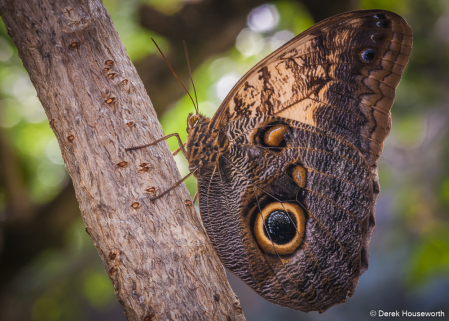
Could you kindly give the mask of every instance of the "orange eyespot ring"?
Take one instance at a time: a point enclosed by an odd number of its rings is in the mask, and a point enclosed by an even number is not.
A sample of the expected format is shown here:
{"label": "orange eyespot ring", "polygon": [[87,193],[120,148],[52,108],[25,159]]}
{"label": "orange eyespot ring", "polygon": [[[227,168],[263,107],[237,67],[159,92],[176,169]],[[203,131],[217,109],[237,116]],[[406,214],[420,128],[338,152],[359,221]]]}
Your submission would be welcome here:
{"label": "orange eyespot ring", "polygon": [[193,115],[189,117],[188,122],[188,123],[190,127],[194,127],[197,123],[198,121],[198,117],[197,115]]}
{"label": "orange eyespot ring", "polygon": [[254,223],[253,232],[256,241],[261,250],[270,255],[288,255],[293,253],[302,243],[305,233],[306,216],[304,210],[299,205],[292,203],[287,203],[273,202],[264,207],[261,212],[255,209],[258,213]]}

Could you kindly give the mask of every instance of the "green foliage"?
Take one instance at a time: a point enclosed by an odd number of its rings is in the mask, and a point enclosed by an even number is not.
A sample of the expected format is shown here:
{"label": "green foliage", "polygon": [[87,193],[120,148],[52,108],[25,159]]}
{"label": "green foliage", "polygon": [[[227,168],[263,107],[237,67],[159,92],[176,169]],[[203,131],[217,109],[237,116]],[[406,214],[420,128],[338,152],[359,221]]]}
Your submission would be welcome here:
{"label": "green foliage", "polygon": [[407,277],[407,281],[414,286],[423,284],[430,279],[437,277],[449,277],[449,223],[445,223],[434,226],[422,236],[421,242],[417,244],[410,261],[410,269]]}
{"label": "green foliage", "polygon": [[61,249],[49,248],[42,252],[21,278],[22,282],[15,287],[17,293],[12,293],[20,298],[19,304],[32,301],[30,313],[34,321],[52,321],[81,320],[85,319],[84,312],[80,307],[86,304],[99,311],[108,311],[113,307],[116,301],[111,283],[104,271],[102,263],[92,245],[92,241],[85,231],[83,222],[79,219],[67,230],[65,246]]}
{"label": "green foliage", "polygon": [[146,0],[142,1],[142,2],[146,3],[162,13],[167,15],[171,15],[176,13],[177,12],[182,9],[182,1],[180,0]]}
{"label": "green foliage", "polygon": [[441,185],[440,192],[440,198],[443,205],[445,205],[446,208],[449,208],[449,178],[446,178]]}
{"label": "green foliage", "polygon": [[90,304],[97,309],[101,310],[107,308],[111,305],[113,299],[115,299],[114,293],[111,290],[112,287],[109,279],[103,270],[91,268],[84,270],[82,274],[83,284],[83,290],[84,296],[88,299]]}
{"label": "green foliage", "polygon": [[[126,1],[114,0],[104,0],[103,2],[110,14],[113,22],[131,60],[136,61],[145,57],[149,54],[157,51],[151,40],[151,37],[155,39],[160,47],[164,49],[166,46],[165,39],[162,38],[155,33],[144,28],[139,23],[138,15],[139,5],[146,2],[145,0],[130,0]],[[170,0],[169,3],[174,2],[178,0]]]}
{"label": "green foliage", "polygon": [[402,15],[406,15],[409,7],[408,5],[410,1],[404,0],[397,0],[393,1],[385,0],[361,0],[361,9],[379,9],[388,10],[396,13],[400,13]]}
{"label": "green foliage", "polygon": [[48,290],[33,303],[31,315],[34,321],[54,321],[65,320],[69,321],[74,320],[79,320],[79,313],[77,313],[76,304],[68,299],[66,293],[71,290],[62,284],[59,285]]}
{"label": "green foliage", "polygon": [[275,3],[281,17],[279,25],[279,29],[290,29],[293,33],[295,35],[299,34],[309,28],[313,26],[315,22],[306,8],[300,2],[288,1],[280,1]]}
{"label": "green foliage", "polygon": [[394,128],[395,128],[393,132],[398,143],[399,143],[403,146],[411,147],[419,145],[422,141],[424,134],[426,124],[424,122],[426,121],[423,118],[412,114],[401,118],[397,121],[395,121]]}

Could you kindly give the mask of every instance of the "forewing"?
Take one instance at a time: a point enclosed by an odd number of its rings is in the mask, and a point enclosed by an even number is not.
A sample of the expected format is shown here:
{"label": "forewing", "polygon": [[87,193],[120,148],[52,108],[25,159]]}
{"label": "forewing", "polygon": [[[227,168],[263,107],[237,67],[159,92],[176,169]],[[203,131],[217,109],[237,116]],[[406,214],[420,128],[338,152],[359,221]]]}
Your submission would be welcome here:
{"label": "forewing", "polygon": [[384,141],[390,130],[391,124],[390,112],[395,96],[395,91],[408,60],[412,43],[412,30],[403,18],[391,12],[380,10],[368,10],[351,12],[338,15],[323,21],[298,36],[260,62],[245,75],[230,92],[219,108],[210,125],[219,128],[228,123],[238,119],[274,115],[295,120],[342,136],[360,150],[370,165],[374,164],[380,155]]}

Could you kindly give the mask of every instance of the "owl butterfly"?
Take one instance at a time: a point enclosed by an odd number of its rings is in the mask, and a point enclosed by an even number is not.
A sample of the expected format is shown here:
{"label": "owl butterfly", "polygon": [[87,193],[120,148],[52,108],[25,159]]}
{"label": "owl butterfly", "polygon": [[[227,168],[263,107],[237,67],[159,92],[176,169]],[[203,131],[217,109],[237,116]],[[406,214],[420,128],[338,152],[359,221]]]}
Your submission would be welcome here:
{"label": "owl butterfly", "polygon": [[188,118],[188,141],[185,149],[179,140],[181,149],[188,160],[190,170],[197,179],[200,212],[206,230],[223,264],[265,299],[279,305],[304,311],[323,311],[352,297],[361,274],[368,269],[368,246],[375,223],[375,203],[380,191],[376,163],[382,151],[383,143],[391,128],[390,110],[394,101],[395,91],[408,60],[412,43],[412,30],[403,18],[391,12],[379,10],[369,10],[344,13],[322,21],[293,39],[257,64],[236,83],[211,120],[199,114],[190,114]]}

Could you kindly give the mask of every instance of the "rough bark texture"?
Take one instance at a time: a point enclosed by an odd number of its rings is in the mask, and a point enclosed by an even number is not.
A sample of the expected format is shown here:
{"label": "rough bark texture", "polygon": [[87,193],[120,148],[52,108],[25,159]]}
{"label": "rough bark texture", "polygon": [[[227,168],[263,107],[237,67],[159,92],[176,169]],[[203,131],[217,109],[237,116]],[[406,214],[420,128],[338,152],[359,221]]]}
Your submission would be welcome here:
{"label": "rough bark texture", "polygon": [[194,207],[189,204],[190,197],[185,187],[176,188],[170,195],[153,203],[149,201],[149,193],[166,189],[180,178],[166,143],[148,149],[126,154],[125,147],[150,142],[164,135],[140,79],[128,57],[108,14],[100,0],[82,1],[0,0],[0,12],[35,87],[59,143],[68,172],[72,178],[87,232],[92,238],[128,319],[135,320],[245,320],[238,301],[229,286],[222,266],[203,229]]}

